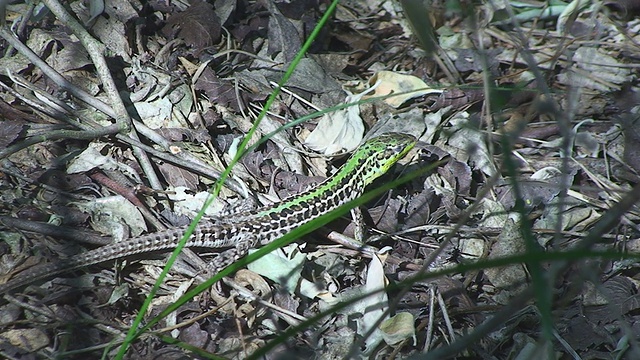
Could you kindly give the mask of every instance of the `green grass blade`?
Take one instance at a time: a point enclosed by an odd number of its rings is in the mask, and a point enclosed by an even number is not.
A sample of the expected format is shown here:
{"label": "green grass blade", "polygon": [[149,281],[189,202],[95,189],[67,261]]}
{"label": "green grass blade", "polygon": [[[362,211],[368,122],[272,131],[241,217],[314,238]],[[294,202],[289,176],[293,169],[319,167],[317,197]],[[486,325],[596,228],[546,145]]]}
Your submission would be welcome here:
{"label": "green grass blade", "polygon": [[280,92],[281,89],[291,76],[300,61],[305,55],[313,42],[327,22],[337,6],[339,0],[333,0],[331,4],[310,35],[294,58],[277,86],[271,94],[253,126],[248,132],[240,145],[240,149],[222,174],[219,180],[215,183],[213,192],[208,198],[203,207],[193,220],[176,248],[171,255],[167,263],[143,304],[115,358],[119,360],[123,358],[129,346],[140,334],[137,330],[141,323],[148,309],[151,302],[184,246],[203,216],[205,209],[209,207],[219,193],[224,183],[228,177],[233,167],[246,152],[247,145],[262,120]]}

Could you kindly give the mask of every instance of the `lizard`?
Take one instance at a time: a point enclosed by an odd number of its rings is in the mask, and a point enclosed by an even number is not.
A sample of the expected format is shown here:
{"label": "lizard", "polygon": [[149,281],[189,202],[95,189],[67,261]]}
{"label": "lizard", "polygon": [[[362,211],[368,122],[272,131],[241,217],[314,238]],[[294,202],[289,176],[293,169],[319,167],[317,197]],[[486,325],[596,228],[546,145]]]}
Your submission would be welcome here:
{"label": "lizard", "polygon": [[[219,268],[244,256],[249,250],[272,242],[298,226],[309,222],[359,197],[364,191],[366,186],[385,173],[416,144],[417,140],[412,134],[388,133],[371,138],[358,147],[348,160],[330,177],[315,187],[270,205],[236,214],[199,223],[187,241],[185,246],[191,248],[207,248],[223,251],[214,267]],[[9,293],[32,283],[50,278],[55,275],[113,260],[130,257],[140,254],[175,249],[188,227],[179,227],[148,234],[109,244],[65,259],[61,259],[23,271],[0,286],[0,294]]]}

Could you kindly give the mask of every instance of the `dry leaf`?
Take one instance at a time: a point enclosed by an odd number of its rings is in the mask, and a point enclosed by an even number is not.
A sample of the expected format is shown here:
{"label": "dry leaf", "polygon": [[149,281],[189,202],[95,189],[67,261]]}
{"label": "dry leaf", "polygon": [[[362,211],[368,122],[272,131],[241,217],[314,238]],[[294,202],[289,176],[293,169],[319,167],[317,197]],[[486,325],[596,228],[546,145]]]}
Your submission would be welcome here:
{"label": "dry leaf", "polygon": [[426,83],[416,76],[401,74],[389,71],[380,71],[373,76],[369,81],[369,85],[376,90],[371,94],[363,98],[368,98],[376,96],[383,96],[393,94],[399,94],[383,100],[388,104],[394,108],[398,108],[408,100],[428,94],[437,93],[441,93],[444,91],[429,87]]}

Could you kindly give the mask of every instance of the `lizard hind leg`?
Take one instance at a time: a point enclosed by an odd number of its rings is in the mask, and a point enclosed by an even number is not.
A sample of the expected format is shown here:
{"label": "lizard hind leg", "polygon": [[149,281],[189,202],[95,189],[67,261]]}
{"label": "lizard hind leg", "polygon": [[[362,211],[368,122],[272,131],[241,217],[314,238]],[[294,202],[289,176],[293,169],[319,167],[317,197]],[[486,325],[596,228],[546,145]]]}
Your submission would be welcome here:
{"label": "lizard hind leg", "polygon": [[218,272],[224,268],[232,264],[246,255],[250,249],[254,248],[254,241],[238,241],[234,247],[221,251],[219,253],[209,264],[207,270],[210,274],[214,274]]}

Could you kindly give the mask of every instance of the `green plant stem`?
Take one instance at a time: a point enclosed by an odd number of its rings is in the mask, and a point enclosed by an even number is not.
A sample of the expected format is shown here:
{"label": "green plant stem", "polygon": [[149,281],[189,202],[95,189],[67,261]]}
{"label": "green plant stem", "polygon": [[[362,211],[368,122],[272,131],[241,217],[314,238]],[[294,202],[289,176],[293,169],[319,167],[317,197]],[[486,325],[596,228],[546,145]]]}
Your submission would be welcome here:
{"label": "green plant stem", "polygon": [[[196,215],[179,244],[169,258],[166,265],[149,293],[128,332],[126,337],[115,358],[118,360],[122,360],[130,345],[148,326],[143,327],[142,330],[138,331],[144,317],[151,302],[172,266],[199,222],[200,222],[205,211],[216,198],[234,166],[246,152],[248,143],[257,130],[259,124],[266,114],[280,92],[281,89],[291,76],[300,61],[304,56],[313,42],[320,32],[337,6],[339,0],[333,0],[331,4],[310,35],[294,58],[277,86],[273,91],[251,129],[250,129],[240,145],[240,149],[222,174],[219,180],[215,183],[213,192],[208,198],[200,212]],[[232,265],[220,273],[228,274],[239,267]],[[206,289],[199,286],[200,292]],[[188,293],[194,296],[193,291]]]}

